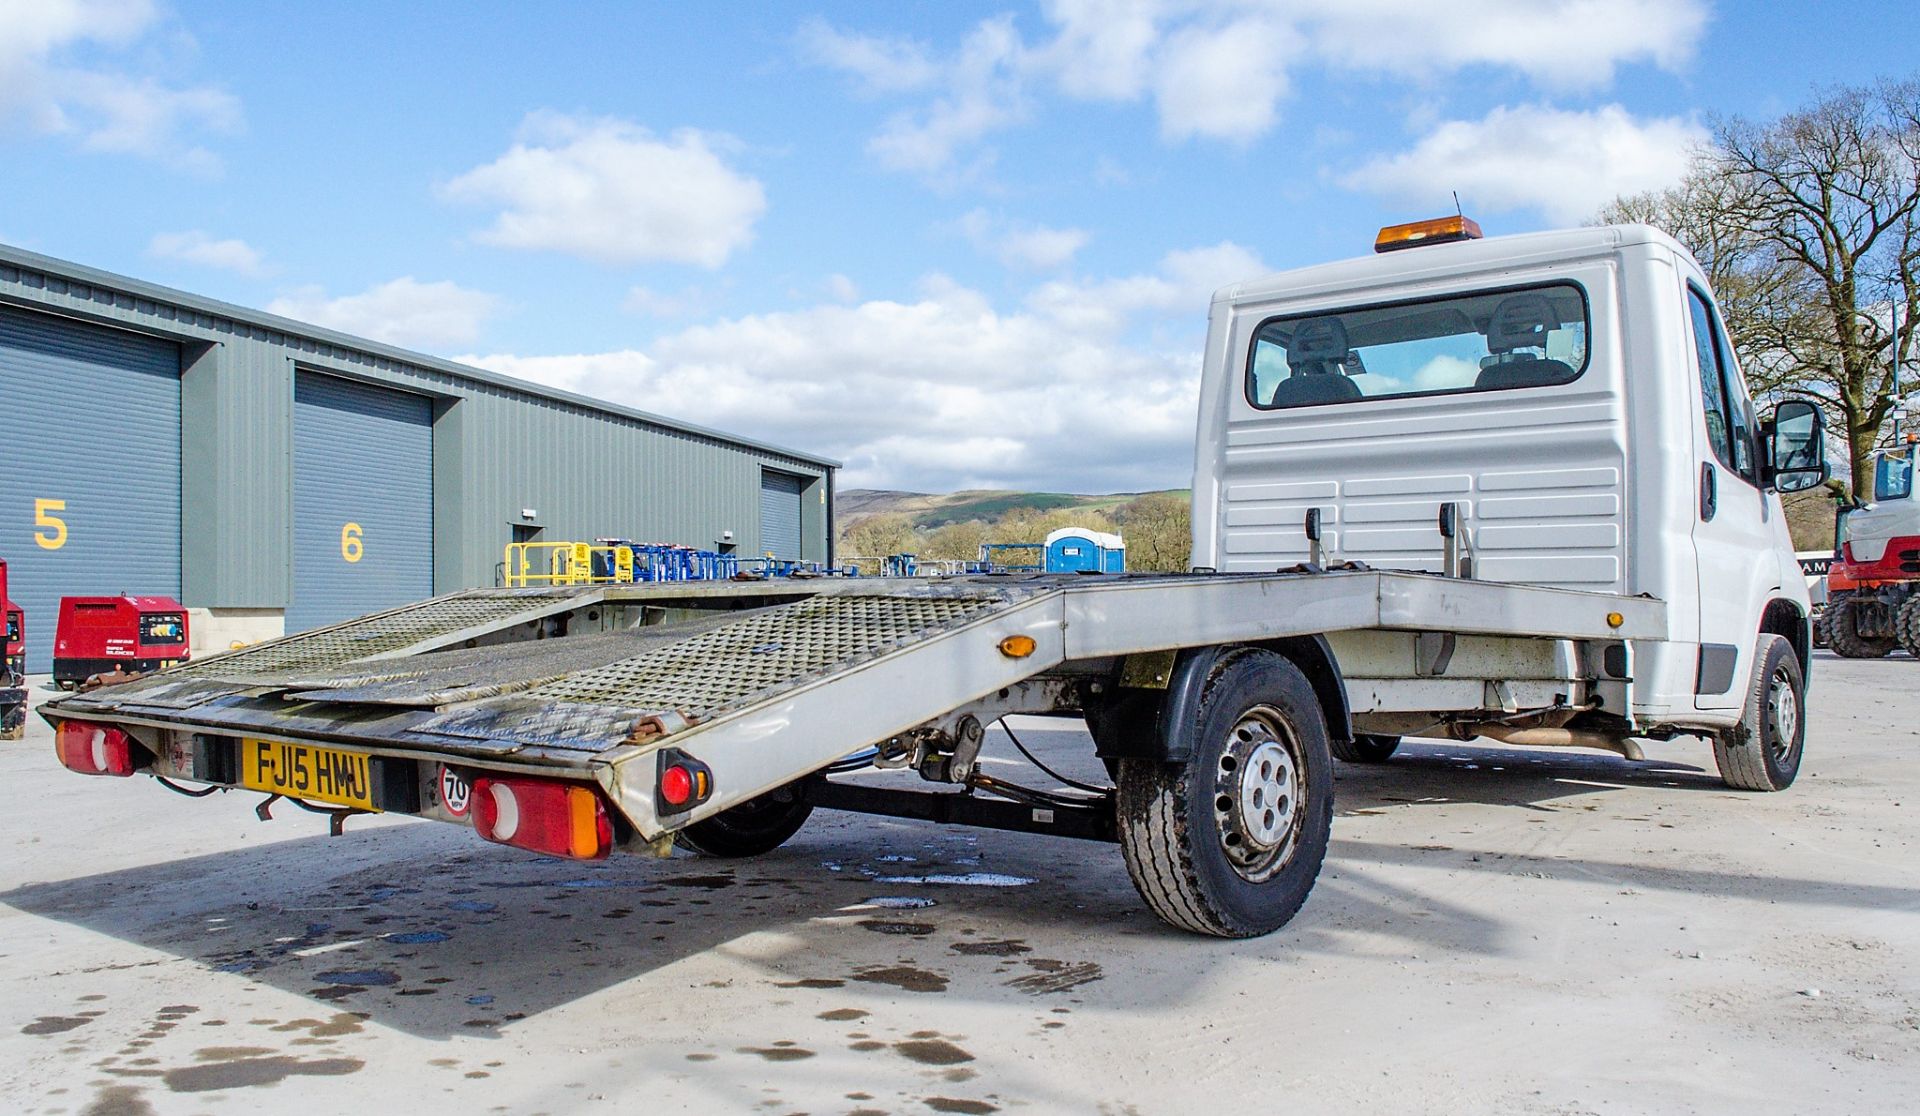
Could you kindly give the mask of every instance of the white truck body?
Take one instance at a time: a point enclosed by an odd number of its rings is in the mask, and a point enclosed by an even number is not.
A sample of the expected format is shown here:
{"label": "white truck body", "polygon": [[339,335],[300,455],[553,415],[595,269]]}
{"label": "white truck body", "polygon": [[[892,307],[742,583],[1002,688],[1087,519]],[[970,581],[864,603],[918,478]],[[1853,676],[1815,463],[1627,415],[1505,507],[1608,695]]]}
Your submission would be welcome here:
{"label": "white truck body", "polygon": [[[1669,602],[1664,638],[1637,647],[1633,712],[1638,723],[1723,726],[1738,715],[1756,634],[1771,607],[1789,635],[1788,611],[1803,621],[1810,608],[1778,495],[1719,460],[1709,442],[1688,295],[1708,288],[1705,276],[1680,244],[1649,226],[1624,226],[1522,235],[1420,248],[1294,271],[1224,289],[1214,299],[1204,367],[1194,483],[1194,564],[1229,571],[1273,570],[1308,559],[1305,512],[1319,507],[1327,558],[1395,568],[1440,570],[1442,541],[1432,528],[1442,502],[1458,504],[1478,579],[1658,598]],[[1586,294],[1588,365],[1573,381],[1557,385],[1372,398],[1284,409],[1261,409],[1242,388],[1255,332],[1268,319],[1473,292],[1517,290],[1570,283]],[[1718,506],[1710,522],[1701,517],[1702,472],[1716,474]],[[1737,370],[1732,382],[1748,415],[1753,412]],[[1703,646],[1713,677],[1701,688]]]}
{"label": "white truck body", "polygon": [[[45,706],[63,763],[82,774],[146,775],[317,801],[336,816],[377,809],[469,825],[488,840],[589,860],[617,849],[750,855],[779,845],[816,806],[1119,842],[1141,896],[1170,924],[1237,937],[1281,926],[1307,897],[1331,832],[1331,761],[1383,762],[1405,733],[1611,749],[1638,759],[1641,739],[1712,733],[1723,777],[1737,788],[1778,791],[1791,783],[1801,759],[1808,600],[1772,487],[1824,477],[1817,409],[1780,407],[1780,432],[1761,436],[1697,268],[1674,242],[1629,226],[1426,246],[1240,284],[1215,297],[1202,382],[1194,497],[1194,572],[1174,575],[1001,575],[913,581],[864,578],[472,590],[208,659]],[[1115,787],[1026,788],[980,770],[985,729],[1012,713],[1083,717]],[[944,791],[895,791],[839,778],[864,768],[912,770]]]}

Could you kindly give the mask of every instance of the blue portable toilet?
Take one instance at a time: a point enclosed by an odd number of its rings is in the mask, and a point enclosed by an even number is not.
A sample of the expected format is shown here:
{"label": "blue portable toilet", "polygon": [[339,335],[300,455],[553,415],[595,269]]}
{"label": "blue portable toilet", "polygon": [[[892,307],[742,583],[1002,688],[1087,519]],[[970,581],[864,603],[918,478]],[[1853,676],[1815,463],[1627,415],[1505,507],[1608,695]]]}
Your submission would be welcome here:
{"label": "blue portable toilet", "polygon": [[1047,535],[1044,545],[1044,568],[1047,573],[1121,573],[1125,571],[1125,544],[1120,536],[1081,528],[1064,528]]}

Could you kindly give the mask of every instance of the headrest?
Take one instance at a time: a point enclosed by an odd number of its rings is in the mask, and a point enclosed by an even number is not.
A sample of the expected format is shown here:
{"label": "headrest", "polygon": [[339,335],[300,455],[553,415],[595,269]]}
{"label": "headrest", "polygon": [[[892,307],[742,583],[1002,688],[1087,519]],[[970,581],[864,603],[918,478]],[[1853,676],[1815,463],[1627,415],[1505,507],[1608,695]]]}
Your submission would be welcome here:
{"label": "headrest", "polygon": [[1348,335],[1341,321],[1333,316],[1303,320],[1295,326],[1292,338],[1287,347],[1287,364],[1296,369],[1309,362],[1329,362],[1337,366],[1344,362],[1349,352]]}
{"label": "headrest", "polygon": [[1507,297],[1496,305],[1488,326],[1488,350],[1493,353],[1503,353],[1526,347],[1546,348],[1549,332],[1560,323],[1547,296],[1535,293],[1524,293]]}

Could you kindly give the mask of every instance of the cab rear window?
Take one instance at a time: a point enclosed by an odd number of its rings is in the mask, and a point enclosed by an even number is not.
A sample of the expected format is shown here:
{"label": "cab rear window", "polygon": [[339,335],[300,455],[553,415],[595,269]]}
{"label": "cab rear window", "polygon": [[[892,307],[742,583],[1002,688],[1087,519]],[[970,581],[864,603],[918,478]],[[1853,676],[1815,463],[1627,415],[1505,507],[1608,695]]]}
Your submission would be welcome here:
{"label": "cab rear window", "polygon": [[1246,389],[1249,402],[1262,409],[1280,409],[1373,399],[1538,387],[1567,383],[1584,373],[1589,359],[1587,299],[1581,288],[1569,282],[1274,318],[1262,323],[1255,334],[1247,366]]}

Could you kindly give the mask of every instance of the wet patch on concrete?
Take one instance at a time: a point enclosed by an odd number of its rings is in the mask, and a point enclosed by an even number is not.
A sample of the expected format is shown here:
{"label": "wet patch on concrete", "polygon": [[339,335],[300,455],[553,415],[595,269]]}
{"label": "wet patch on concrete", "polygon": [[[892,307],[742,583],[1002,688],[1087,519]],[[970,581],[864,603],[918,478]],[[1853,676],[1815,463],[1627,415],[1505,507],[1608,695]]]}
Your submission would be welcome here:
{"label": "wet patch on concrete", "polygon": [[82,1111],[81,1116],[155,1116],[155,1109],[145,1100],[141,1089],[133,1086],[113,1085],[100,1088],[90,1103]]}
{"label": "wet patch on concrete", "polygon": [[860,969],[850,978],[861,982],[889,985],[909,992],[932,993],[945,992],[950,981],[944,975],[904,965]]}
{"label": "wet patch on concrete", "polygon": [[1031,947],[1021,940],[1011,939],[974,942],[957,942],[950,944],[950,949],[963,955],[1009,957],[1031,952]]}
{"label": "wet patch on concrete", "polygon": [[166,1071],[162,1078],[170,1090],[177,1092],[204,1092],[273,1085],[293,1076],[342,1076],[358,1072],[366,1064],[357,1058],[332,1058],[305,1060],[290,1056],[276,1056],[217,1061]]}
{"label": "wet patch on concrete", "polygon": [[663,886],[695,888],[706,890],[719,890],[733,887],[738,882],[732,875],[688,875],[669,878],[659,881]]}
{"label": "wet patch on concrete", "polygon": [[417,931],[383,935],[382,940],[390,943],[407,945],[418,944],[433,944],[447,941],[452,935],[441,931]]}
{"label": "wet patch on concrete", "polygon": [[20,1033],[24,1035],[49,1035],[67,1032],[91,1023],[94,1017],[90,1016],[40,1016],[33,1022],[22,1027]]}
{"label": "wet patch on concrete", "polygon": [[852,1021],[866,1017],[870,1013],[864,1010],[855,1008],[838,1008],[816,1014],[816,1019],[835,1022]]}
{"label": "wet patch on concrete", "polygon": [[827,989],[844,987],[846,981],[838,979],[826,978],[804,978],[794,981],[776,982],[775,986],[785,988]]}
{"label": "wet patch on concrete", "polygon": [[859,924],[862,928],[878,933],[901,936],[924,937],[935,932],[936,928],[933,924],[911,922],[878,920],[862,920]]}
{"label": "wet patch on concrete", "polygon": [[1097,963],[1089,962],[1069,963],[1051,959],[1029,958],[1024,962],[1036,972],[1006,982],[1008,986],[1032,995],[1039,995],[1062,992],[1103,979],[1105,973]]}
{"label": "wet patch on concrete", "polygon": [[737,1053],[756,1055],[767,1061],[776,1062],[790,1062],[802,1060],[816,1056],[814,1051],[789,1044],[777,1043],[769,1047],[744,1047],[736,1048]]}
{"label": "wet patch on concrete", "polygon": [[926,1097],[921,1100],[930,1108],[937,1112],[956,1114],[963,1116],[988,1116],[992,1113],[999,1111],[999,1107],[984,1101],[942,1097]]}
{"label": "wet patch on concrete", "polygon": [[893,1049],[908,1059],[925,1065],[940,1066],[951,1066],[975,1060],[971,1053],[942,1038],[916,1038],[892,1044]]}
{"label": "wet patch on concrete", "polygon": [[332,970],[319,972],[315,978],[330,985],[341,985],[359,987],[371,987],[386,986],[398,983],[399,979],[397,974],[389,970],[369,969],[367,970]]}

